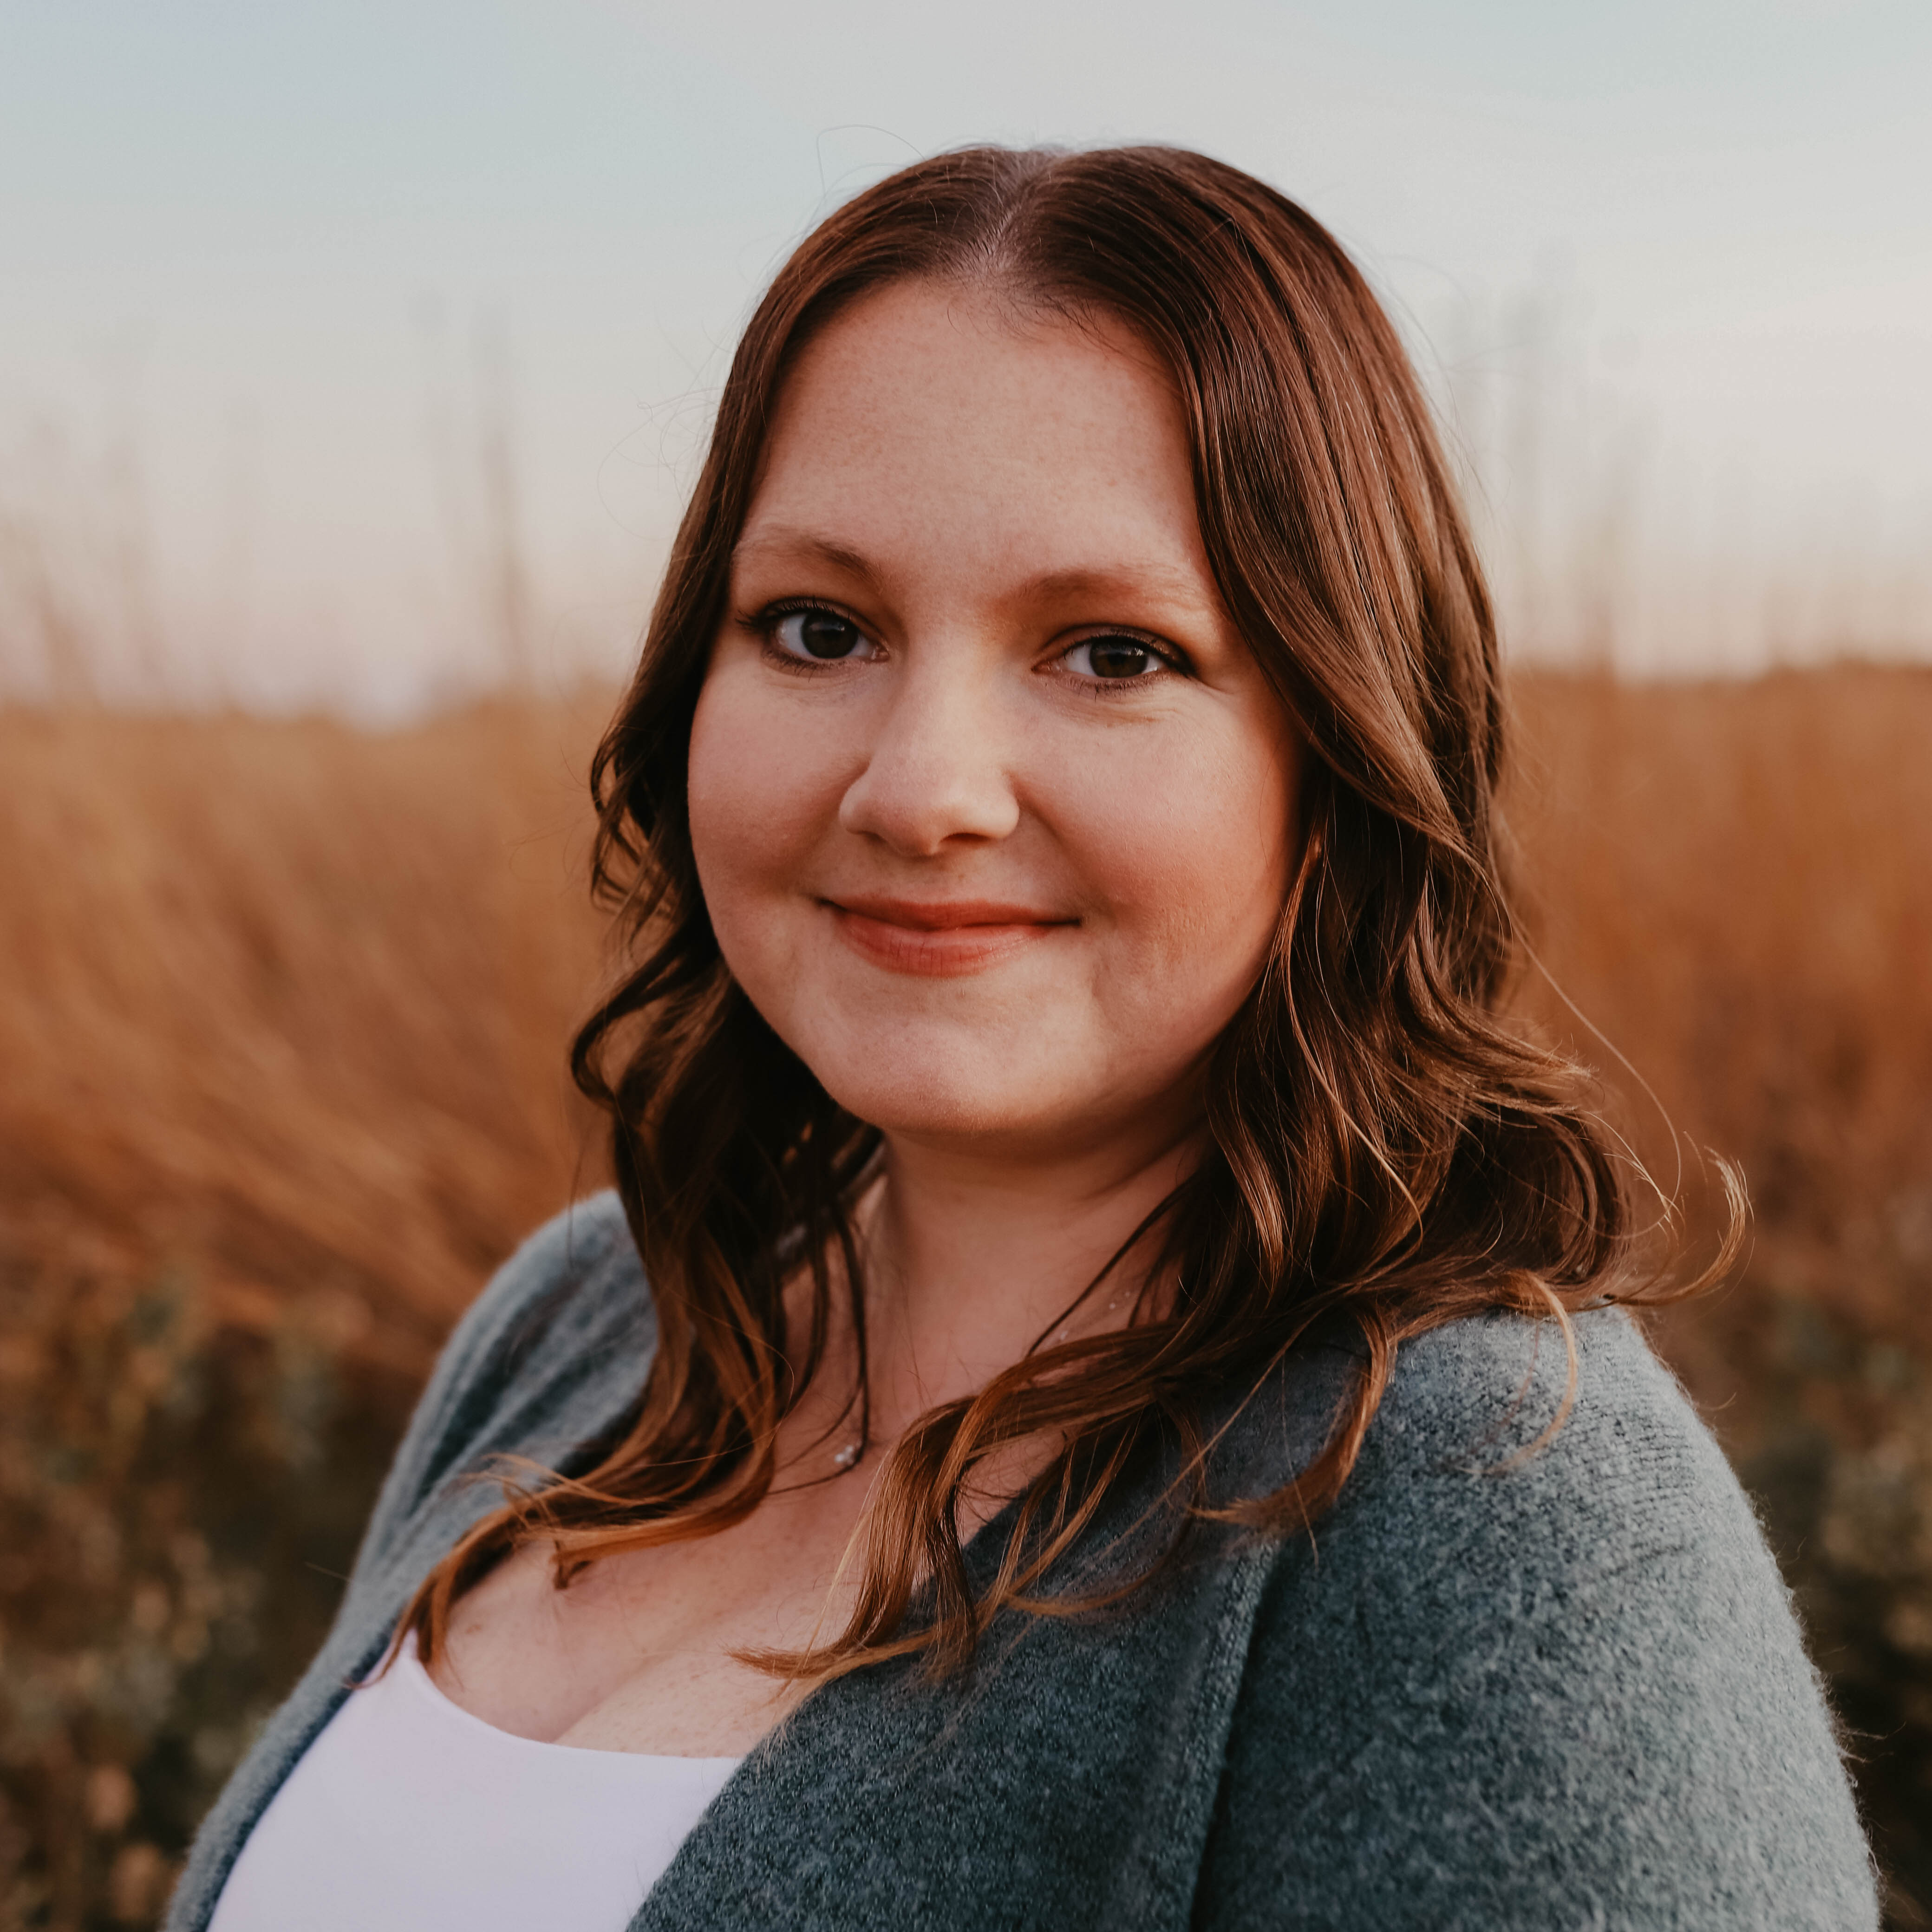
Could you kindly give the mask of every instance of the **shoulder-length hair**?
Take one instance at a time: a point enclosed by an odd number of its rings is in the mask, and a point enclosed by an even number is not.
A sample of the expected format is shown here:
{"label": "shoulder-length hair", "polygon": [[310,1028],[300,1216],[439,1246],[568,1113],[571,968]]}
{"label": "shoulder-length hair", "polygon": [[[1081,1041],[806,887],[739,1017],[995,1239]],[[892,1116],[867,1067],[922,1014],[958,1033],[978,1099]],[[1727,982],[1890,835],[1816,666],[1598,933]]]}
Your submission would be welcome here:
{"label": "shoulder-length hair", "polygon": [[[865,1355],[863,1272],[850,1213],[881,1147],[879,1131],[840,1108],[733,982],[712,930],[694,866],[686,793],[689,732],[780,389],[805,344],[868,291],[914,278],[982,290],[1026,311],[1124,323],[1162,359],[1185,412],[1200,528],[1220,596],[1306,741],[1300,855],[1263,970],[1211,1054],[1199,1163],[1158,1210],[1132,1321],[1114,1333],[1036,1348],[975,1395],[929,1412],[892,1448],[868,1502],[857,1604],[842,1634],[806,1653],[763,1661],[820,1678],[907,1651],[956,1665],[1003,1606],[1053,1611],[1035,1587],[1125,1471],[1157,1438],[1180,1445],[1189,1508],[1207,1510],[1202,1416],[1256,1384],[1314,1324],[1343,1322],[1360,1335],[1362,1368],[1320,1455],[1284,1487],[1218,1512],[1276,1531],[1311,1520],[1348,1478],[1405,1336],[1486,1309],[1555,1314],[1634,1292],[1622,1165],[1580,1096],[1580,1071],[1532,1043],[1497,1012],[1515,944],[1495,801],[1505,739],[1492,608],[1423,393],[1390,322],[1341,246],[1297,204],[1234,168],[1192,152],[1151,146],[1078,152],[978,147],[920,162],[858,195],[812,232],[776,277],[740,343],[632,685],[594,759],[595,886],[617,910],[628,967],[575,1040],[574,1078],[609,1115],[616,1181],[656,1306],[658,1342],[634,1410],[584,1474],[511,1494],[432,1574],[404,1621],[433,1658],[456,1595],[518,1544],[550,1542],[560,1587],[602,1555],[715,1532],[751,1513],[772,1484],[776,1428],[821,1364],[838,1294]],[[962,1562],[958,1506],[976,1466],[1003,1444],[1044,1435],[1061,1445],[1028,1487],[996,1578],[976,1596]],[[785,1288],[808,1268],[812,1285],[806,1334],[787,1333]],[[907,1614],[922,1584],[931,1614]]]}

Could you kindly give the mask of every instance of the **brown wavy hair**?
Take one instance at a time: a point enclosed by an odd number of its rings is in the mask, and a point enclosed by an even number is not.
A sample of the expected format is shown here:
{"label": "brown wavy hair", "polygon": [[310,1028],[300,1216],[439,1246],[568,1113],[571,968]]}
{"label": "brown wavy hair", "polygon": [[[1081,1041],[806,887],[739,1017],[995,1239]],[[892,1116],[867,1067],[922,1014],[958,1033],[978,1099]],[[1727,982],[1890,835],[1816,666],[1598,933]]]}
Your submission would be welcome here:
{"label": "brown wavy hair", "polygon": [[[867,292],[910,278],[980,290],[1024,311],[1124,323],[1165,363],[1186,413],[1200,528],[1221,597],[1306,741],[1300,856],[1264,970],[1211,1054],[1200,1162],[1121,1252],[1155,1251],[1124,1328],[1031,1351],[979,1393],[928,1412],[893,1447],[867,1504],[857,1604],[842,1634],[804,1654],[761,1660],[818,1678],[910,1651],[941,1668],[965,1660],[1000,1608],[1062,1609],[1039,1586],[1118,1479],[1158,1439],[1180,1447],[1187,1509],[1208,1511],[1202,1417],[1255,1384],[1317,1324],[1342,1321],[1360,1335],[1363,1366],[1322,1454],[1286,1487],[1216,1512],[1275,1532],[1311,1521],[1346,1482],[1406,1336],[1487,1309],[1548,1316],[1640,1294],[1623,1160],[1581,1098],[1580,1070],[1538,1046],[1498,1011],[1516,947],[1496,800],[1506,732],[1492,606],[1423,393],[1390,321],[1336,239],[1298,205],[1237,169],[1192,152],[1152,146],[1076,152],[980,147],[920,162],[860,194],[813,231],[778,274],[740,343],[632,685],[594,759],[595,889],[617,909],[627,968],[575,1040],[574,1078],[609,1116],[617,1187],[652,1288],[659,1340],[634,1408],[583,1474],[516,1490],[431,1574],[404,1620],[434,1658],[455,1598],[514,1546],[550,1542],[559,1587],[604,1554],[712,1533],[748,1515],[773,1482],[776,1429],[823,1362],[838,1294],[858,1342],[858,1426],[865,1429],[865,1279],[851,1214],[881,1150],[879,1131],[842,1110],[766,1024],[727,970],[698,886],[686,808],[688,735],[780,389],[805,344]],[[976,1596],[963,1565],[958,1512],[974,1468],[1002,1445],[1042,1436],[1061,1445],[1025,1490],[998,1576]],[[788,1334],[784,1292],[803,1269],[812,1281],[806,1334]]]}

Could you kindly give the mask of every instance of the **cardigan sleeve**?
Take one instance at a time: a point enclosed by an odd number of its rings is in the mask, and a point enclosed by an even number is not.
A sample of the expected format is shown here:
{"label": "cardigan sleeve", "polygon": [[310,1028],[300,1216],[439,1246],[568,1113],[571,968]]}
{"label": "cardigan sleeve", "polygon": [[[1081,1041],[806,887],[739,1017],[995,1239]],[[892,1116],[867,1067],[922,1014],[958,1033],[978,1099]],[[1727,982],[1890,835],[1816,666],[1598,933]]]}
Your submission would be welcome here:
{"label": "cardigan sleeve", "polygon": [[1282,1551],[1261,1607],[1236,1711],[1194,1915],[1201,1932],[1395,1932],[1395,1929],[1726,1932],[1876,1927],[1875,1883],[1827,1711],[1783,1587],[1748,1503],[1717,1448],[1628,1318],[1612,1311],[1582,1318],[1576,1406],[1552,1438],[1535,1447],[1563,1388],[1564,1352],[1555,1331],[1502,1317],[1460,1324],[1407,1345],[1355,1474],[1330,1516]]}
{"label": "cardigan sleeve", "polygon": [[[446,1342],[380,1492],[358,1554],[352,1580],[362,1582],[382,1569],[448,1478],[471,1470],[480,1450],[524,1444],[506,1442],[504,1408],[514,1376],[550,1398],[557,1376],[548,1360],[549,1328],[560,1314],[567,1340],[583,1353],[584,1306],[608,1324],[604,1277],[635,1270],[634,1256],[616,1196],[607,1192],[576,1204],[538,1228],[499,1269]],[[640,1290],[635,1303],[647,1315],[648,1304]]]}

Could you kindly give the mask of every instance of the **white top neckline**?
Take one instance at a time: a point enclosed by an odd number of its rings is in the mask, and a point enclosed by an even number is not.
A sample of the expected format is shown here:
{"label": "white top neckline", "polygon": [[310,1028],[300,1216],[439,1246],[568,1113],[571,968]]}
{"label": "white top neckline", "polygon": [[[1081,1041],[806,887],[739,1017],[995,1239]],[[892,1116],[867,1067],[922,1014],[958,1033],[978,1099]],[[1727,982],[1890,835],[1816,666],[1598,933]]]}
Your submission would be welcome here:
{"label": "white top neckline", "polygon": [[736,1756],[704,1756],[670,1754],[634,1753],[530,1738],[494,1726],[461,1706],[440,1688],[421,1660],[414,1631],[406,1634],[392,1666],[392,1672],[401,1672],[418,1694],[432,1700],[441,1715],[486,1734],[494,1743],[542,1752],[567,1751],[597,1757],[614,1756],[658,1766],[727,1766],[734,1768],[742,1759]]}
{"label": "white top neckline", "polygon": [[500,1730],[457,1705],[438,1688],[406,1638],[386,1674],[352,1693],[292,1769],[243,1845],[209,1922],[214,1932],[524,1932],[537,1924],[562,1932],[622,1932],[741,1760],[637,1754],[532,1740]]}

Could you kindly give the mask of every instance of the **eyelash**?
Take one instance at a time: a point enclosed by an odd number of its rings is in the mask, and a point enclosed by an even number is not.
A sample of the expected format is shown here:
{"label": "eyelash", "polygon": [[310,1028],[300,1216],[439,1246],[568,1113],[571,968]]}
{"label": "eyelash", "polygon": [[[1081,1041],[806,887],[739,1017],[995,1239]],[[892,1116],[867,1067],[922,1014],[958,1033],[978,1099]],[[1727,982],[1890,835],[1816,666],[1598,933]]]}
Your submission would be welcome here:
{"label": "eyelash", "polygon": [[830,604],[811,599],[788,599],[766,606],[745,622],[745,628],[761,640],[766,658],[794,675],[818,676],[838,671],[850,661],[842,659],[816,660],[797,656],[778,647],[776,640],[777,628],[787,617],[802,614],[818,613],[838,618],[868,635],[856,620]]}
{"label": "eyelash", "polygon": [[1156,662],[1159,670],[1138,678],[1113,680],[1080,677],[1072,680],[1098,700],[1104,700],[1138,686],[1157,681],[1163,674],[1187,677],[1192,674],[1184,657],[1175,648],[1141,632],[1122,627],[1112,627],[1088,633],[1064,646],[1054,659],[1055,663],[1082,646],[1095,644],[1108,639],[1120,639],[1142,646]]}
{"label": "eyelash", "polygon": [[[833,604],[809,598],[786,599],[765,606],[746,622],[745,628],[761,640],[768,658],[795,675],[817,676],[837,671],[851,659],[813,660],[781,650],[776,642],[776,630],[786,617],[803,614],[824,614],[850,624],[873,642],[859,621]],[[1124,627],[1112,627],[1090,632],[1063,646],[1052,661],[1056,664],[1076,649],[1110,638],[1121,638],[1144,646],[1162,668],[1154,674],[1133,679],[1070,678],[1099,702],[1120,695],[1135,686],[1154,682],[1162,674],[1187,677],[1192,674],[1184,658],[1176,649],[1143,632]]]}

